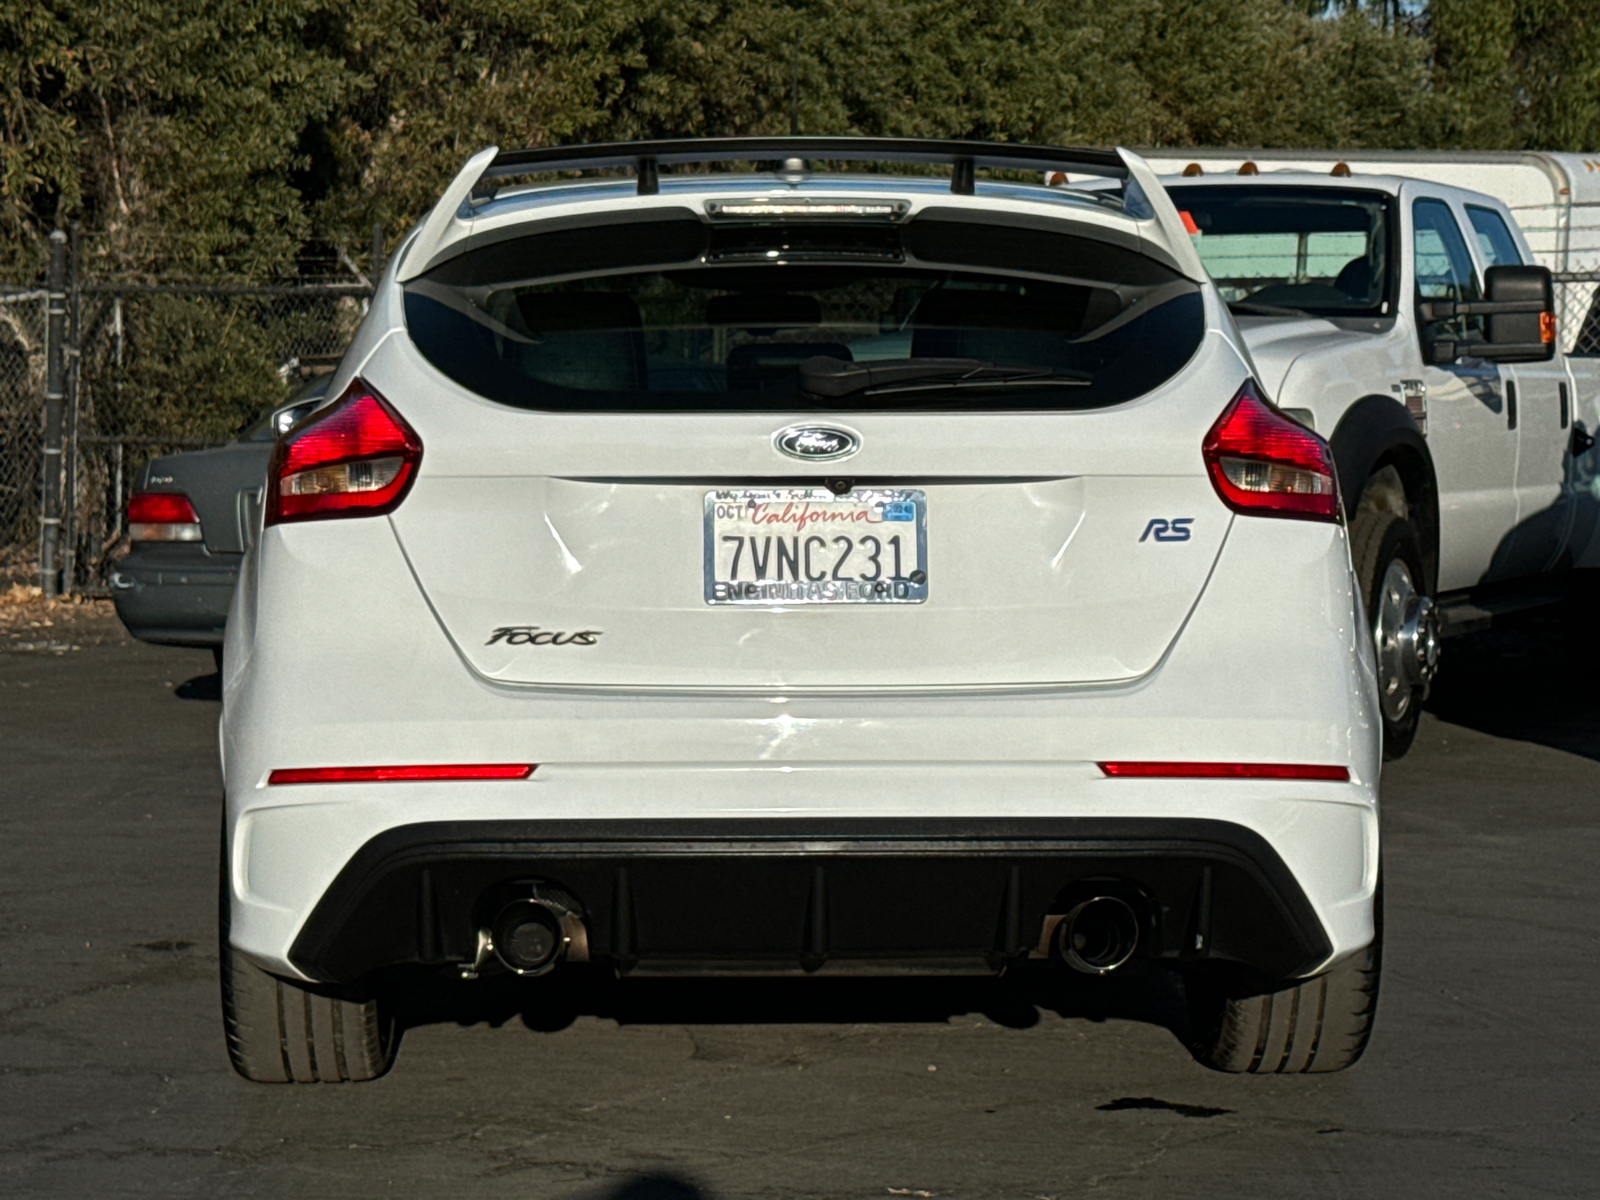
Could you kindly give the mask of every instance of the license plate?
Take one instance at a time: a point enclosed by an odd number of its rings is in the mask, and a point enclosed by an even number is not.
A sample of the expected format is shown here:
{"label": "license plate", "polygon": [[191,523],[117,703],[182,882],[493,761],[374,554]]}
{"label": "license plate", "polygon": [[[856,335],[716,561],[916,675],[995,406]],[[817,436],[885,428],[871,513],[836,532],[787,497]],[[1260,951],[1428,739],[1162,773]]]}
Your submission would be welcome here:
{"label": "license plate", "polygon": [[858,489],[842,496],[820,489],[722,489],[706,493],[704,529],[705,598],[708,603],[757,605],[921,603],[928,595],[925,493],[916,489]]}

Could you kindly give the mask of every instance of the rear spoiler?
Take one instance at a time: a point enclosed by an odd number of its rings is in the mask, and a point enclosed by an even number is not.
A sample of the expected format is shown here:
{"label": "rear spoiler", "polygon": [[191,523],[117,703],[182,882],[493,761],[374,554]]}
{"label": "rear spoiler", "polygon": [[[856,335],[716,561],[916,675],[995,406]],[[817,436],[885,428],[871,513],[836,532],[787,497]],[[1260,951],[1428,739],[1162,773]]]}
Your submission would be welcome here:
{"label": "rear spoiler", "polygon": [[961,196],[974,194],[978,168],[1034,173],[1066,172],[1121,181],[1122,191],[1101,193],[1120,198],[1124,213],[1141,221],[1153,220],[1161,232],[1153,239],[1184,273],[1203,280],[1204,271],[1175,209],[1155,175],[1139,157],[1121,149],[1073,148],[949,139],[854,137],[735,137],[606,143],[503,151],[491,146],[470,158],[426,218],[395,276],[402,283],[424,273],[450,240],[454,223],[473,219],[468,200],[492,197],[500,179],[586,170],[632,171],[639,196],[659,194],[661,168],[716,163],[781,163],[788,159],[949,166],[950,192]]}

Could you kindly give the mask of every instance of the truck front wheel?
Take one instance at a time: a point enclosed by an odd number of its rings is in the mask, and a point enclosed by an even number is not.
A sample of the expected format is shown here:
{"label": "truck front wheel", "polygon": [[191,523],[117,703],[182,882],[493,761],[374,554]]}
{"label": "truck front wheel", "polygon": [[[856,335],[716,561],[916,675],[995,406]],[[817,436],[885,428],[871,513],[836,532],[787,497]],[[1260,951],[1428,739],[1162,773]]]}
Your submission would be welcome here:
{"label": "truck front wheel", "polygon": [[1383,750],[1386,761],[1401,758],[1413,743],[1423,703],[1438,667],[1439,645],[1438,613],[1426,590],[1419,538],[1411,522],[1389,510],[1361,507],[1350,526],[1352,559],[1373,631],[1383,731]]}

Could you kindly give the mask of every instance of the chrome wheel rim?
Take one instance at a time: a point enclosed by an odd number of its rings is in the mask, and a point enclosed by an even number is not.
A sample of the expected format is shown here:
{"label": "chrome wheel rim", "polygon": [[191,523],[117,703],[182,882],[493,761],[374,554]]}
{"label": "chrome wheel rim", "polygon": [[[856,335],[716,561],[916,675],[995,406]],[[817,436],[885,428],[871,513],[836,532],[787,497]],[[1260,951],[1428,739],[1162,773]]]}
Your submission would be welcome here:
{"label": "chrome wheel rim", "polygon": [[1439,647],[1437,610],[1430,598],[1419,593],[1406,563],[1397,559],[1389,563],[1378,594],[1373,630],[1377,659],[1380,700],[1385,717],[1393,724],[1404,720],[1425,698],[1438,667]]}

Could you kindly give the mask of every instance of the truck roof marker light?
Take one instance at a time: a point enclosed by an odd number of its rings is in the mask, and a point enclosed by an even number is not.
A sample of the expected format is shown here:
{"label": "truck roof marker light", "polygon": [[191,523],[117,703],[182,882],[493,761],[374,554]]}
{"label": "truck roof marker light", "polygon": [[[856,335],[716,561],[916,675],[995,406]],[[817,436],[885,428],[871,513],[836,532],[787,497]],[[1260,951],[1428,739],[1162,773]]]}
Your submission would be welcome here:
{"label": "truck roof marker light", "polygon": [[1339,161],[1331,168],[1330,175],[1337,177],[1350,177],[1352,173],[1351,169],[1347,163]]}
{"label": "truck roof marker light", "polygon": [[516,780],[531,777],[538,764],[519,764],[457,764],[281,768],[270,771],[267,781],[269,785],[462,780]]}
{"label": "truck roof marker light", "polygon": [[1197,177],[1203,175],[1203,170],[1200,164],[1196,162],[1191,162],[1185,166],[1181,174],[1185,177]]}
{"label": "truck roof marker light", "polygon": [[1237,513],[1333,522],[1341,520],[1336,474],[1331,448],[1320,436],[1289,418],[1262,399],[1253,380],[1246,380],[1204,439],[1201,453],[1211,474],[1214,487],[1225,504]]}
{"label": "truck roof marker light", "polygon": [[1335,782],[1350,782],[1349,768],[1335,765],[1215,762],[1111,761],[1097,764],[1106,777],[1182,779],[1266,779]]}
{"label": "truck roof marker light", "polygon": [[136,542],[203,542],[203,533],[199,518],[189,498],[181,492],[144,492],[130,496],[127,511],[130,540]]}
{"label": "truck roof marker light", "polygon": [[421,440],[394,408],[372,388],[357,378],[337,403],[313,413],[281,438],[274,448],[267,474],[266,526],[296,521],[383,514],[396,508],[415,479],[422,452]]}
{"label": "truck roof marker light", "polygon": [[1254,176],[1260,173],[1257,164],[1252,161],[1246,161],[1238,169],[1237,174],[1241,176]]}

